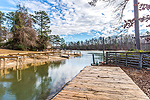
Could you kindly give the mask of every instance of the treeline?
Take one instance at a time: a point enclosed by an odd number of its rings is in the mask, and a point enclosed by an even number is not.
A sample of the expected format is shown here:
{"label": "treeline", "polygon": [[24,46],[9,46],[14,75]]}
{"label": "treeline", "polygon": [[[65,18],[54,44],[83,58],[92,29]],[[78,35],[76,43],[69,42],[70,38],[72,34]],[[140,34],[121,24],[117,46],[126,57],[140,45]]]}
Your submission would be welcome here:
{"label": "treeline", "polygon": [[[41,50],[46,49],[49,44],[50,46],[50,41],[52,41],[50,36],[47,35],[51,33],[50,26],[50,19],[45,11],[35,11],[33,15],[29,14],[27,8],[26,10],[25,6],[17,5],[17,9],[18,8],[15,12],[10,12],[6,13],[6,14],[0,11],[0,47],[3,48],[13,49],[20,50]],[[58,36],[56,36],[54,35],[55,38],[54,43],[56,40],[58,44],[58,41],[60,46],[61,44],[63,39]]]}
{"label": "treeline", "polygon": [[[134,35],[126,35],[128,34],[124,35],[116,36],[106,37],[104,38],[104,42],[105,50],[124,50],[135,49],[135,42]],[[71,42],[66,43],[65,48],[65,49],[78,50],[103,50],[103,38],[101,37],[97,38],[91,38],[93,39],[83,41]]]}

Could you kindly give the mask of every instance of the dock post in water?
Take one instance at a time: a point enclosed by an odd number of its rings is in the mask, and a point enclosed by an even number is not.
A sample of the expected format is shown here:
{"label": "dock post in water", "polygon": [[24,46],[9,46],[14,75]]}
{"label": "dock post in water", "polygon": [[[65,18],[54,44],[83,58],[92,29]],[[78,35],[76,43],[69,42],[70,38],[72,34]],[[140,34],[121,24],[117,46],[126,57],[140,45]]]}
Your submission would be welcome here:
{"label": "dock post in water", "polygon": [[93,64],[95,64],[94,54],[92,54],[93,58]]}
{"label": "dock post in water", "polygon": [[20,57],[19,60],[19,65],[20,67],[19,67],[21,71],[21,59]]}
{"label": "dock post in water", "polygon": [[5,64],[6,66],[5,62],[5,58],[3,58],[3,66],[5,70]]}
{"label": "dock post in water", "polygon": [[47,54],[48,56],[48,60],[49,58],[49,53]]}
{"label": "dock post in water", "polygon": [[106,64],[108,64],[108,52],[106,52]]}
{"label": "dock post in water", "polygon": [[34,54],[34,65],[36,61],[35,56],[37,54]]}
{"label": "dock post in water", "polygon": [[1,68],[1,57],[0,59],[0,70]]}
{"label": "dock post in water", "polygon": [[18,68],[19,62],[18,64],[19,60],[19,58],[18,56],[16,63],[16,69],[18,69]]}

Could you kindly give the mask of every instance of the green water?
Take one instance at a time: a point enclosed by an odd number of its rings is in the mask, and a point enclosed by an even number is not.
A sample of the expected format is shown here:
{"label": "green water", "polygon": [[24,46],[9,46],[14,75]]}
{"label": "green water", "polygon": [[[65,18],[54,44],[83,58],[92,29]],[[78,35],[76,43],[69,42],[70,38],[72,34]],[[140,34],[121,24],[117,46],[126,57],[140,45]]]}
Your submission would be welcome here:
{"label": "green water", "polygon": [[0,74],[3,76],[0,76],[0,100],[43,100],[47,99],[47,97],[52,95],[59,91],[63,85],[75,77],[85,66],[89,66],[92,62],[92,57],[91,53],[96,53],[95,57],[96,61],[101,61],[102,59],[102,57],[97,53],[101,53],[98,51],[82,51],[82,56],[80,57],[72,57],[72,58],[60,61],[48,63],[44,65],[38,66],[32,66],[26,69],[14,71],[10,71],[8,70],[5,72],[9,72],[8,74],[4,75],[1,74],[5,71],[3,69]]}

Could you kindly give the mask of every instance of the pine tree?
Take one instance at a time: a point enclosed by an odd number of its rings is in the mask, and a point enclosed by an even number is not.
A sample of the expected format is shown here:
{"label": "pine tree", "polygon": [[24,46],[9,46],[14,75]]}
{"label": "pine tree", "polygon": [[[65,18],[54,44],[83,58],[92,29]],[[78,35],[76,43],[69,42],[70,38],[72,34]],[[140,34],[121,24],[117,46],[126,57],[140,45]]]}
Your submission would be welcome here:
{"label": "pine tree", "polygon": [[37,40],[38,46],[37,48],[40,50],[46,49],[46,47],[47,47],[49,43],[48,44],[49,40],[48,33],[50,33],[51,32],[49,24],[50,24],[50,19],[45,11],[35,11],[35,15],[31,15],[33,16],[33,19],[35,23],[36,24],[40,27],[37,29],[38,34],[39,32],[38,38],[38,42]]}
{"label": "pine tree", "polygon": [[50,27],[48,24],[50,24],[50,19],[45,11],[37,11],[39,12],[35,11],[35,15],[33,15],[34,22],[40,27],[39,32],[41,36],[42,34],[46,36],[48,36],[48,32],[49,34],[51,32]]}
{"label": "pine tree", "polygon": [[5,14],[4,13],[0,11],[0,37],[1,37],[3,32],[2,31],[2,24],[3,26],[5,19],[6,21]]}
{"label": "pine tree", "polygon": [[36,38],[37,38],[35,30],[31,27],[33,26],[32,23],[33,23],[32,20],[31,16],[28,13],[27,8],[26,10],[25,6],[21,7],[21,5],[17,5],[18,9],[15,13],[12,12],[7,14],[7,19],[9,24],[11,24],[11,31],[13,35],[13,39],[9,42],[11,46],[10,48],[15,49],[26,50],[30,50],[34,48],[35,48],[36,44]]}

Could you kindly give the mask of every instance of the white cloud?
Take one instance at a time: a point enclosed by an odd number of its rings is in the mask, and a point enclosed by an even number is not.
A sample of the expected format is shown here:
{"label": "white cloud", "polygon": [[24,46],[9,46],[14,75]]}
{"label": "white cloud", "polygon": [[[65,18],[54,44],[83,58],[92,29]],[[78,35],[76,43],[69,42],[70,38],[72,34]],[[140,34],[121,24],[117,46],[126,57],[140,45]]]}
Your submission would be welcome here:
{"label": "white cloud", "polygon": [[[14,5],[16,5],[16,2],[13,0],[8,0],[8,2]],[[19,1],[20,0],[18,0],[18,1]]]}
{"label": "white cloud", "polygon": [[[88,32],[89,34],[91,30],[94,30],[99,31],[103,33],[103,35],[113,35],[113,30],[112,26],[110,27],[111,24],[114,28],[116,26],[112,24],[115,24],[118,22],[114,19],[113,9],[112,6],[108,7],[106,7],[106,3],[102,2],[98,2],[96,7],[92,7],[87,3],[92,0],[60,0],[62,1],[54,0],[46,0],[49,2],[40,2],[40,0],[31,0],[33,1],[25,0],[9,0],[10,3],[14,4],[17,2],[22,2],[27,7],[31,9],[32,11],[37,10],[45,10],[49,15],[51,20],[51,24],[52,34],[59,34],[63,35],[74,34],[78,34],[84,32]],[[125,10],[124,11],[124,15],[123,20],[131,19],[134,17],[133,8],[133,0],[129,0],[129,1]],[[143,11],[140,11],[139,14],[140,17],[149,13],[149,11],[145,11],[147,10]],[[140,25],[142,25],[141,29],[149,29],[145,26],[150,22],[146,23],[140,23]],[[150,0],[139,0],[140,3],[146,3],[150,2]],[[134,28],[130,28],[132,29],[129,29],[129,33],[133,33]],[[96,35],[99,35],[97,32]]]}

